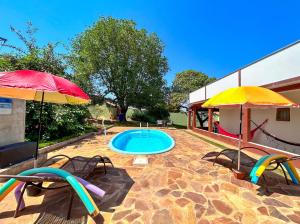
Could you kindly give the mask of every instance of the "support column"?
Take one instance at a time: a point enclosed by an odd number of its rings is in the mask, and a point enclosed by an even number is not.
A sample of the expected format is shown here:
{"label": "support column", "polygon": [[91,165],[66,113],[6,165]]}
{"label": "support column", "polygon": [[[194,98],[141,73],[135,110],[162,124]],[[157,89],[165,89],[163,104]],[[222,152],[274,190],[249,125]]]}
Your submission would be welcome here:
{"label": "support column", "polygon": [[249,138],[251,138],[250,134],[251,130],[251,122],[250,124],[251,118],[251,110],[249,109],[244,108],[243,111],[242,129],[243,142],[246,143],[250,141],[251,139]]}
{"label": "support column", "polygon": [[188,124],[187,128],[190,129],[191,129],[191,118],[192,112],[189,108],[188,113],[188,119],[187,126]]}
{"label": "support column", "polygon": [[193,121],[192,128],[196,128],[196,107],[193,107]]}
{"label": "support column", "polygon": [[213,131],[213,109],[209,108],[208,111],[208,131],[211,132]]}

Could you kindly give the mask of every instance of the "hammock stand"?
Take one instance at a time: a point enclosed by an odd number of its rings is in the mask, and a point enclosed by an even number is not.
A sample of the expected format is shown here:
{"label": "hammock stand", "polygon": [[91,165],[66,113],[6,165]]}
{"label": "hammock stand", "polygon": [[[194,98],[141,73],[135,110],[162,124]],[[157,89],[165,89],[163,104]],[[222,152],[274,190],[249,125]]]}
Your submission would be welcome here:
{"label": "hammock stand", "polygon": [[[237,134],[231,133],[225,130],[218,122],[214,122],[214,123],[218,130],[219,135],[220,134],[234,138],[239,138],[239,135]],[[256,128],[252,129],[250,132],[250,139],[253,139],[254,135],[255,134],[257,130],[261,129],[261,127],[269,120],[267,119],[259,125],[256,125]]]}

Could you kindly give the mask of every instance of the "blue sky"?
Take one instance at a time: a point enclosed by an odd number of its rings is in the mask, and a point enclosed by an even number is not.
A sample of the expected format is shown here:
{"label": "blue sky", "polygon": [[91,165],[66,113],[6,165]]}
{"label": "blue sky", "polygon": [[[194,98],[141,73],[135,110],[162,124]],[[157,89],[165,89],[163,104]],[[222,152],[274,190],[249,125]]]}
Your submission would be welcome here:
{"label": "blue sky", "polygon": [[195,69],[206,73],[211,76],[219,78],[238,68],[299,39],[300,35],[300,1],[284,0],[205,0],[189,0],[181,1],[171,0],[151,1],[133,0],[116,1],[108,0],[104,1],[98,0],[67,0],[54,0],[50,1],[32,0],[0,0],[0,36],[7,38],[11,44],[19,43],[9,30],[9,24],[20,29],[24,28],[26,21],[31,21],[39,30],[37,37],[40,43],[54,42],[59,41],[68,44],[75,35],[83,31],[101,16],[110,16],[135,20],[140,28],[145,28],[150,32],[156,32],[165,45],[165,54],[169,61],[170,70],[166,76],[167,82],[171,83],[176,73],[188,69]]}

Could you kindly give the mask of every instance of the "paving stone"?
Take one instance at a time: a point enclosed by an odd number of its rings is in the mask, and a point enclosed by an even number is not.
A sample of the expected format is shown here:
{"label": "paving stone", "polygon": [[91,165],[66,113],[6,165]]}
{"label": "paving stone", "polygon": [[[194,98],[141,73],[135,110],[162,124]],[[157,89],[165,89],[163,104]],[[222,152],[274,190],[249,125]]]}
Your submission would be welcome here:
{"label": "paving stone", "polygon": [[219,192],[219,185],[217,184],[213,184],[212,186],[215,192]]}
{"label": "paving stone", "polygon": [[148,180],[142,180],[140,186],[143,188],[148,188],[149,186],[150,185]]}
{"label": "paving stone", "polygon": [[171,162],[166,162],[165,165],[167,167],[174,167],[175,165]]}
{"label": "paving stone", "polygon": [[123,221],[117,221],[116,224],[125,224],[125,222]]}
{"label": "paving stone", "polygon": [[259,214],[265,215],[269,215],[268,211],[266,207],[263,206],[256,209],[261,213]]}
{"label": "paving stone", "polygon": [[180,198],[175,201],[180,207],[183,207],[189,203],[191,202],[187,199],[185,198]]}
{"label": "paving stone", "polygon": [[175,180],[173,179],[168,179],[168,183],[167,181],[168,185],[171,185],[175,183]]}
{"label": "paving stone", "polygon": [[209,173],[210,176],[217,177],[218,176],[218,172],[217,171],[213,171]]}
{"label": "paving stone", "polygon": [[154,194],[157,195],[155,196],[162,197],[168,194],[171,190],[172,189],[162,189],[158,191]]}
{"label": "paving stone", "polygon": [[292,215],[287,215],[287,216],[292,222],[297,223],[299,224],[300,222],[300,216],[295,214],[290,214]]}
{"label": "paving stone", "polygon": [[135,209],[140,210],[148,210],[149,208],[146,202],[147,201],[140,200],[136,200],[135,205]]}
{"label": "paving stone", "polygon": [[171,208],[170,213],[172,216],[172,218],[175,224],[180,224],[188,222],[186,220],[185,213],[182,208],[182,207],[175,206]]}
{"label": "paving stone", "polygon": [[261,204],[261,201],[257,198],[253,194],[252,192],[243,192],[242,195],[242,197],[246,199],[248,201],[250,201],[256,204]]}
{"label": "paving stone", "polygon": [[212,202],[210,201],[208,201],[208,207],[206,211],[206,214],[204,215],[210,216],[215,214],[216,212],[216,210],[212,204]]}
{"label": "paving stone", "polygon": [[135,202],[135,199],[133,198],[126,198],[124,203],[124,207],[127,208],[131,207],[131,204],[132,206]]}
{"label": "paving stone", "polygon": [[233,210],[232,209],[230,206],[222,201],[218,200],[212,200],[212,203],[216,209],[222,213],[226,214],[227,215],[231,214]]}
{"label": "paving stone", "polygon": [[168,198],[162,198],[162,199],[159,204],[160,204],[161,207],[169,207],[173,206],[173,202],[174,204],[173,200],[171,200]]}
{"label": "paving stone", "polygon": [[156,211],[153,216],[151,222],[153,224],[172,224],[173,222],[173,220],[168,210],[167,209],[163,209],[163,210]]}
{"label": "paving stone", "polygon": [[286,222],[289,222],[289,219],[285,216],[278,210],[274,207],[273,206],[269,206],[269,210],[270,216],[272,216],[276,218],[280,219]]}
{"label": "paving stone", "polygon": [[181,189],[185,189],[187,187],[187,183],[185,181],[181,180],[177,180],[176,182]]}
{"label": "paving stone", "polygon": [[175,190],[179,189],[179,186],[177,184],[173,184],[169,186],[171,188],[169,189]]}
{"label": "paving stone", "polygon": [[203,190],[203,186],[198,182],[191,181],[193,182],[190,183],[194,191],[201,193]]}
{"label": "paving stone", "polygon": [[267,198],[262,201],[267,205],[269,205],[277,207],[285,207],[290,208],[290,206],[285,204],[286,203],[283,203],[275,199],[271,198]]}
{"label": "paving stone", "polygon": [[236,212],[233,217],[235,217],[233,218],[239,222],[241,222],[243,217],[243,213],[239,212]]}
{"label": "paving stone", "polygon": [[130,214],[132,210],[127,210],[123,211],[117,212],[113,215],[112,220],[119,220],[126,216],[126,215]]}
{"label": "paving stone", "polygon": [[210,224],[210,223],[207,219],[203,218],[205,219],[201,219],[196,223],[199,224]]}
{"label": "paving stone", "polygon": [[202,169],[198,169],[196,172],[200,174],[204,174],[208,173],[208,170],[206,169],[200,168]]}
{"label": "paving stone", "polygon": [[162,207],[158,206],[160,205],[155,202],[152,202],[152,208],[156,210],[156,209],[160,209]]}
{"label": "paving stone", "polygon": [[256,210],[252,210],[251,208],[248,209],[243,211],[243,215],[241,223],[250,224],[257,224],[259,220],[257,219],[257,215]]}
{"label": "paving stone", "polygon": [[211,223],[212,224],[239,224],[239,222],[237,222],[227,217],[222,217],[214,219],[213,219]]}
{"label": "paving stone", "polygon": [[181,191],[175,191],[177,190],[171,192],[171,194],[175,197],[179,197],[183,194],[182,193]]}
{"label": "paving stone", "polygon": [[137,220],[136,220],[131,224],[143,224],[143,223]]}
{"label": "paving stone", "polygon": [[185,192],[183,196],[195,202],[196,203],[204,204],[207,200],[202,194],[200,194],[192,192]]}
{"label": "paving stone", "polygon": [[188,210],[183,212],[187,213],[186,214],[186,219],[188,224],[192,224],[196,223],[196,216],[195,212],[194,207],[192,204],[188,204],[184,209]]}
{"label": "paving stone", "polygon": [[203,205],[199,204],[196,204],[194,207],[195,212],[197,219],[200,219],[204,213],[205,213],[206,209]]}
{"label": "paving stone", "polygon": [[134,221],[136,219],[141,216],[141,214],[136,212],[134,213],[133,213],[127,216],[126,217],[125,219],[130,223]]}
{"label": "paving stone", "polygon": [[235,185],[246,189],[252,190],[256,187],[253,184],[247,181],[237,179],[232,175],[230,179],[230,182]]}
{"label": "paving stone", "polygon": [[174,171],[169,171],[168,174],[169,179],[176,179],[182,177],[182,173]]}
{"label": "paving stone", "polygon": [[238,186],[234,185],[230,183],[224,182],[226,183],[222,183],[220,186],[220,189],[223,190],[231,192],[236,194],[239,193],[239,189]]}

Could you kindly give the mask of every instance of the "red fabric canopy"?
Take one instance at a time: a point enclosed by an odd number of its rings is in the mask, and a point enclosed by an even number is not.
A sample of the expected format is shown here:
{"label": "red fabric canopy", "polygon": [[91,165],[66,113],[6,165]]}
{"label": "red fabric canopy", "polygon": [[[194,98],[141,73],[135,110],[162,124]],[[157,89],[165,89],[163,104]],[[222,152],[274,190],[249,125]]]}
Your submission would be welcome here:
{"label": "red fabric canopy", "polygon": [[30,70],[16,70],[18,71],[6,72],[0,72],[0,96],[2,97],[15,98],[29,100],[34,100],[41,101],[41,96],[44,91],[44,102],[60,103],[77,104],[88,103],[90,100],[89,96],[81,89],[75,84],[61,77],[56,76],[48,73]]}

